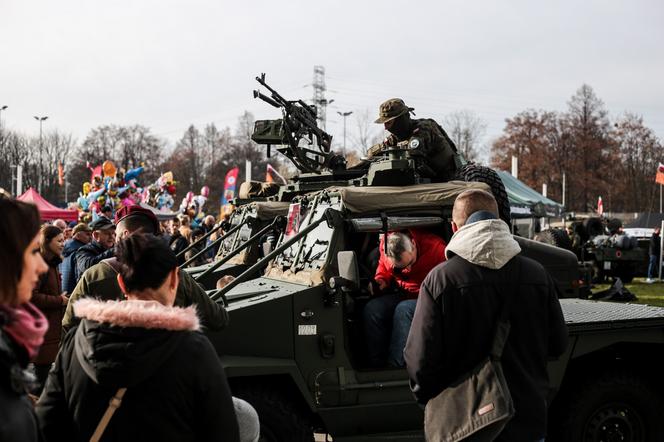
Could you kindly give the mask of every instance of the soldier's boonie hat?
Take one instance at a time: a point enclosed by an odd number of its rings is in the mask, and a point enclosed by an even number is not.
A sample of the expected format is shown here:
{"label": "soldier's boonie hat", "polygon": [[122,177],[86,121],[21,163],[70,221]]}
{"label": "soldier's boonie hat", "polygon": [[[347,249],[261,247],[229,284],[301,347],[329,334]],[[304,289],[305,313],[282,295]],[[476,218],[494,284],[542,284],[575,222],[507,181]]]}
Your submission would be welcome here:
{"label": "soldier's boonie hat", "polygon": [[375,123],[380,124],[390,121],[400,116],[409,112],[413,111],[414,109],[407,106],[402,99],[396,98],[392,98],[382,103],[379,108],[379,117],[375,121]]}

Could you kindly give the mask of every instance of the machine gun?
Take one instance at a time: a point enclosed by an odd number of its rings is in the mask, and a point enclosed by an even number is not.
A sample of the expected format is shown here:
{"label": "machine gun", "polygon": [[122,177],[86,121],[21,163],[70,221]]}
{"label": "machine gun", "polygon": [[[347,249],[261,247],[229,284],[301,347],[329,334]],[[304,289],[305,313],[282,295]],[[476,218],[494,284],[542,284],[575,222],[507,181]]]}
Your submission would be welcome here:
{"label": "machine gun", "polygon": [[332,136],[318,127],[316,122],[317,114],[315,106],[309,105],[302,100],[287,100],[266,83],[264,73],[255,79],[270,92],[270,96],[266,96],[258,90],[253,90],[253,96],[262,100],[274,107],[282,109],[282,118],[275,120],[256,120],[251,138],[255,143],[267,145],[269,158],[271,145],[278,145],[277,150],[289,158],[300,171],[312,173],[321,173],[321,169],[326,168],[332,170],[345,169],[345,158],[335,154],[330,151]]}

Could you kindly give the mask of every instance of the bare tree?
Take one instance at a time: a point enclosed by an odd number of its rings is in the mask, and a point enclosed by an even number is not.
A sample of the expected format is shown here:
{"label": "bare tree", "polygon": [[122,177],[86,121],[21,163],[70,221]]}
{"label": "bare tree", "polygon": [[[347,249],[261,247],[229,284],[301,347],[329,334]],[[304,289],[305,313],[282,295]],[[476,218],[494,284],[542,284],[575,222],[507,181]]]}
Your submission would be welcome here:
{"label": "bare tree", "polygon": [[626,113],[614,125],[613,137],[619,148],[621,160],[619,164],[620,168],[620,176],[625,177],[618,182],[613,183],[618,189],[615,199],[625,210],[636,211],[647,211],[654,210],[654,195],[653,176],[662,157],[663,149],[661,141],[657,138],[652,130],[644,125],[642,117],[631,113]]}
{"label": "bare tree", "polygon": [[565,116],[575,150],[574,170],[572,175],[573,180],[570,184],[570,202],[578,208],[588,210],[593,207],[599,195],[608,195],[609,207],[613,186],[602,180],[615,172],[615,163],[618,159],[616,145],[610,137],[610,125],[604,103],[597,96],[589,85],[583,84],[568,103],[569,109]]}
{"label": "bare tree", "polygon": [[487,125],[475,112],[468,110],[460,110],[448,114],[443,120],[443,126],[450,137],[467,160],[472,161],[477,161],[479,157],[483,152],[483,148],[481,141],[486,132]]}
{"label": "bare tree", "polygon": [[165,147],[165,141],[161,140],[151,133],[149,128],[141,125],[124,126],[110,125],[104,125],[91,130],[80,147],[76,150],[75,161],[69,169],[68,177],[75,191],[79,191],[83,183],[90,180],[90,174],[86,164],[88,162],[95,167],[107,160],[112,161],[118,169],[127,170],[144,165],[145,171],[140,178],[140,183],[146,185],[155,181],[161,173],[160,168],[162,161],[162,153]]}
{"label": "bare tree", "polygon": [[384,134],[381,126],[375,124],[370,116],[368,108],[356,113],[354,118],[355,122],[355,130],[354,134],[350,136],[351,142],[354,144],[355,150],[359,152],[360,156],[366,156],[369,148],[382,140]]}

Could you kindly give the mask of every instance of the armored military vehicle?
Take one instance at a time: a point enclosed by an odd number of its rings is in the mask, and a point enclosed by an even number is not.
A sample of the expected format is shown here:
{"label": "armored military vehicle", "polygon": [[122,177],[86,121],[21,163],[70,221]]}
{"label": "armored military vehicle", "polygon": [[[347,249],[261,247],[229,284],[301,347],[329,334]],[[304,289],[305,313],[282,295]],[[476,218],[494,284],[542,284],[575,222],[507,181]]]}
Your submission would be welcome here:
{"label": "armored military vehicle", "polygon": [[[456,181],[444,183],[427,183],[418,176],[406,145],[388,152],[364,170],[348,172],[329,150],[329,139],[310,125],[313,114],[300,102],[301,119],[292,119],[293,112],[284,112],[284,119],[257,123],[256,140],[271,141],[305,173],[280,191],[280,198],[292,199],[285,224],[275,248],[225,287],[210,294],[212,298],[227,305],[231,320],[228,329],[207,334],[220,355],[234,395],[248,400],[260,414],[262,441],[313,441],[314,431],[329,434],[337,441],[404,441],[423,440],[423,413],[411,395],[406,370],[368,367],[362,328],[362,308],[368,299],[367,284],[375,269],[374,257],[379,235],[391,230],[427,229],[448,241],[451,235],[450,220],[453,201],[459,193],[469,188],[494,189],[488,183]],[[572,342],[564,356],[550,363],[551,434],[548,440],[581,441],[611,440],[656,441],[662,433],[662,387],[657,370],[664,357],[664,309],[569,299],[561,299]],[[553,275],[562,298],[578,296],[578,260],[572,252],[517,237],[523,254],[541,262]],[[307,134],[316,149],[299,146]]]}
{"label": "armored military vehicle", "polygon": [[[622,230],[622,222],[618,219],[607,219],[589,218],[586,224],[592,222],[597,225],[596,230],[589,232],[597,235],[589,235],[588,241],[583,244],[583,258],[592,264],[594,271],[594,278],[596,282],[602,282],[607,278],[619,278],[625,283],[631,282],[634,276],[646,276],[649,255],[649,238],[640,242],[637,238],[626,235]],[[600,222],[602,227],[600,231]]]}
{"label": "armored military vehicle", "polygon": [[[331,434],[335,441],[422,440],[423,415],[410,393],[405,369],[374,369],[367,366],[365,342],[362,335],[362,308],[368,297],[366,287],[374,269],[367,258],[378,244],[377,238],[383,231],[413,228],[428,229],[449,240],[449,220],[454,197],[469,187],[488,188],[482,183],[453,182],[402,187],[337,187],[294,198],[285,229],[276,249],[264,259],[271,261],[263,276],[247,281],[242,275],[212,297],[225,300],[232,319],[229,328],[208,335],[220,354],[234,394],[251,402],[259,412],[264,441],[312,441],[314,430]],[[664,309],[562,298],[562,304],[572,341],[566,354],[550,364],[552,410],[550,427],[560,431],[556,440],[611,440],[612,434],[626,437],[622,440],[658,440],[638,437],[657,433],[661,428],[661,386],[656,369],[664,343]],[[553,274],[563,296],[573,296],[578,261],[571,252],[518,237],[524,255],[541,261]]]}
{"label": "armored military vehicle", "polygon": [[649,239],[639,239],[626,235],[622,230],[622,222],[618,219],[607,219],[595,217],[580,219],[571,219],[569,225],[573,233],[573,238],[570,238],[566,231],[560,228],[544,230],[536,235],[535,240],[573,251],[577,256],[582,266],[589,269],[592,281],[596,283],[602,283],[608,278],[619,278],[625,283],[630,283],[635,276],[645,276],[647,271]]}

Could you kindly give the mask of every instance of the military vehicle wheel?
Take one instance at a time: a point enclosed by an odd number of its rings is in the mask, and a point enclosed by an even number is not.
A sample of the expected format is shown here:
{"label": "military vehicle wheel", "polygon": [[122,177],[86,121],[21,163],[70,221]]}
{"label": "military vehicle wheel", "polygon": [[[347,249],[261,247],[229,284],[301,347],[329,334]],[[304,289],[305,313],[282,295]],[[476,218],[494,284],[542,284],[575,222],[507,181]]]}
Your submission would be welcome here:
{"label": "military vehicle wheel", "polygon": [[478,165],[474,163],[467,163],[459,172],[459,176],[463,181],[470,182],[481,182],[489,185],[498,205],[500,219],[504,220],[507,224],[511,226],[511,213],[510,206],[506,190],[502,181],[496,172],[490,168]]}
{"label": "military vehicle wheel", "polygon": [[577,391],[566,407],[566,413],[559,427],[562,434],[561,441],[603,441],[648,442],[660,441],[664,430],[664,422],[661,418],[662,402],[658,395],[640,378],[629,374],[615,374],[605,375]]}
{"label": "military vehicle wheel", "polygon": [[566,231],[562,229],[548,229],[542,231],[535,235],[534,240],[540,242],[551,245],[568,250],[572,250],[572,243]]}
{"label": "military vehicle wheel", "polygon": [[604,232],[604,227],[602,222],[600,218],[592,217],[584,220],[583,225],[587,234],[592,237],[603,234]]}
{"label": "military vehicle wheel", "polygon": [[285,392],[258,384],[242,385],[232,389],[234,395],[249,402],[258,413],[260,424],[260,437],[259,442],[314,442],[313,430],[304,412],[290,400]]}
{"label": "military vehicle wheel", "polygon": [[615,276],[619,277],[624,284],[630,283],[633,280],[635,273],[634,267],[629,264],[623,262],[617,270]]}

